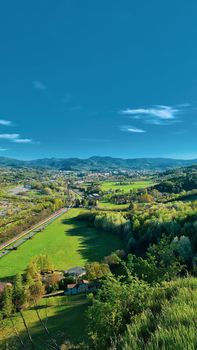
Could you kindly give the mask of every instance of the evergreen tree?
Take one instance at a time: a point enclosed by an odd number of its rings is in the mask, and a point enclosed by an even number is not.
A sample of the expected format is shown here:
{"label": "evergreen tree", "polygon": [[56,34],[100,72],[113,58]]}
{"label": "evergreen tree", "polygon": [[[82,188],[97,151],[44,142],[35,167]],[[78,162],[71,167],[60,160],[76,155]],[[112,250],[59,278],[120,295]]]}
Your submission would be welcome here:
{"label": "evergreen tree", "polygon": [[15,278],[15,280],[13,290],[13,302],[16,309],[18,311],[22,308],[25,302],[25,289],[23,284],[22,275],[18,273]]}
{"label": "evergreen tree", "polygon": [[2,313],[4,317],[9,317],[13,311],[13,306],[12,297],[13,291],[11,286],[6,286],[3,292],[2,299]]}

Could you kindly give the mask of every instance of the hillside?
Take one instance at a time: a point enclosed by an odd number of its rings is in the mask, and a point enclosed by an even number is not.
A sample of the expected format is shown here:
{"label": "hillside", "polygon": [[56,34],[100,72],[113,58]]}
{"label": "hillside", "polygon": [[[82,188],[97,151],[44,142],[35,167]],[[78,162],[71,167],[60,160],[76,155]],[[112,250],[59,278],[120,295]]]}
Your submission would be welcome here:
{"label": "hillside", "polygon": [[143,170],[164,170],[176,168],[185,166],[190,166],[197,163],[197,159],[191,160],[182,160],[166,158],[143,158],[127,159],[108,157],[104,157],[94,156],[87,159],[73,158],[47,158],[28,161],[19,160],[5,157],[0,157],[0,167],[32,167],[47,168],[63,170],[112,170],[118,169]]}
{"label": "hillside", "polygon": [[171,295],[166,295],[163,299],[161,305],[159,305],[160,300],[155,300],[151,306],[142,313],[136,316],[133,323],[128,325],[127,329],[122,338],[122,350],[127,350],[131,349],[142,350],[140,349],[148,350],[165,349],[163,350],[177,349],[182,350],[187,349],[196,350],[196,329],[197,295],[197,279],[189,277],[184,279],[179,279],[175,281],[166,283],[165,287],[169,288]]}

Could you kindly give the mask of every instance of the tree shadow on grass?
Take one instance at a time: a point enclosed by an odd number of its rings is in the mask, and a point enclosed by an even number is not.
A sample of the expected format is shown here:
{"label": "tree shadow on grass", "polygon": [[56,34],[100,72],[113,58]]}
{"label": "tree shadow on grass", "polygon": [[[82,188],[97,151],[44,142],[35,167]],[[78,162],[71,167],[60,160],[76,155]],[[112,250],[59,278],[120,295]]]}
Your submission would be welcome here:
{"label": "tree shadow on grass", "polygon": [[[76,296],[63,297],[65,301],[64,303],[65,308],[62,303],[55,305],[55,309],[54,314],[46,318],[47,314],[44,309],[49,310],[46,312],[50,313],[50,307],[54,307],[53,305],[44,306],[43,311],[39,311],[41,317],[44,323],[46,322],[47,327],[52,337],[54,338],[58,345],[60,345],[66,341],[76,344],[80,342],[87,342],[87,322],[85,314],[88,304],[87,300],[86,295],[80,295]],[[52,349],[51,345],[53,345],[50,337],[48,336],[37,317],[35,317],[35,321],[32,326],[26,312],[23,312],[27,324],[28,324],[30,333],[32,337],[36,350],[47,350]],[[20,343],[15,335],[13,329],[12,335],[7,342],[10,350],[15,349],[21,349]],[[27,334],[24,330],[20,332],[20,336],[25,344],[25,350],[33,349],[32,348],[27,336]],[[36,316],[35,309],[30,311]],[[17,327],[17,322],[15,321],[16,329]]]}
{"label": "tree shadow on grass", "polygon": [[65,231],[65,234],[71,236],[77,236],[81,238],[80,246],[77,251],[84,259],[91,262],[94,261],[98,261],[102,259],[106,256],[111,254],[115,250],[123,248],[123,243],[119,237],[109,232],[91,227],[90,223],[79,220],[76,217],[71,219],[63,219],[62,223],[71,227]]}

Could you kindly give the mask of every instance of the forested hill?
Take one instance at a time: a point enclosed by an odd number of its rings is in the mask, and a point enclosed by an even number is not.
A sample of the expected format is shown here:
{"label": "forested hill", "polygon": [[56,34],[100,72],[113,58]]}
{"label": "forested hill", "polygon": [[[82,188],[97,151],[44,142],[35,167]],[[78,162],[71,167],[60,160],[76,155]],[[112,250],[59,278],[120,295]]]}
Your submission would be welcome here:
{"label": "forested hill", "polygon": [[183,191],[189,191],[196,190],[197,188],[197,167],[196,165],[184,168],[180,168],[173,170],[167,171],[161,174],[160,177],[160,183],[158,183],[155,187],[158,191],[162,192],[171,193],[179,193]]}
{"label": "forested hill", "polygon": [[0,157],[0,167],[35,167],[56,169],[67,170],[102,170],[119,169],[148,170],[161,170],[174,169],[174,168],[190,166],[197,163],[197,159],[191,160],[181,160],[166,158],[147,158],[125,159],[120,158],[104,157],[95,156],[87,159],[71,158],[51,158],[39,159],[30,161],[26,161],[20,160],[4,157]]}

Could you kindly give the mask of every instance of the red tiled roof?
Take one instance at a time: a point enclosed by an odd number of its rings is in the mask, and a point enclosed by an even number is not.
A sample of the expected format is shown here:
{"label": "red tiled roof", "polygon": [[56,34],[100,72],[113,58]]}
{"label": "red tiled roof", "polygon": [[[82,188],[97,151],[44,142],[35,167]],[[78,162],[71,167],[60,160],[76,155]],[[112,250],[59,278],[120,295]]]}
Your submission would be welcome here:
{"label": "red tiled roof", "polygon": [[77,286],[77,284],[68,284],[67,287],[67,289],[71,289]]}
{"label": "red tiled roof", "polygon": [[82,284],[80,283],[88,284],[90,282],[87,280],[81,280],[77,283]]}

